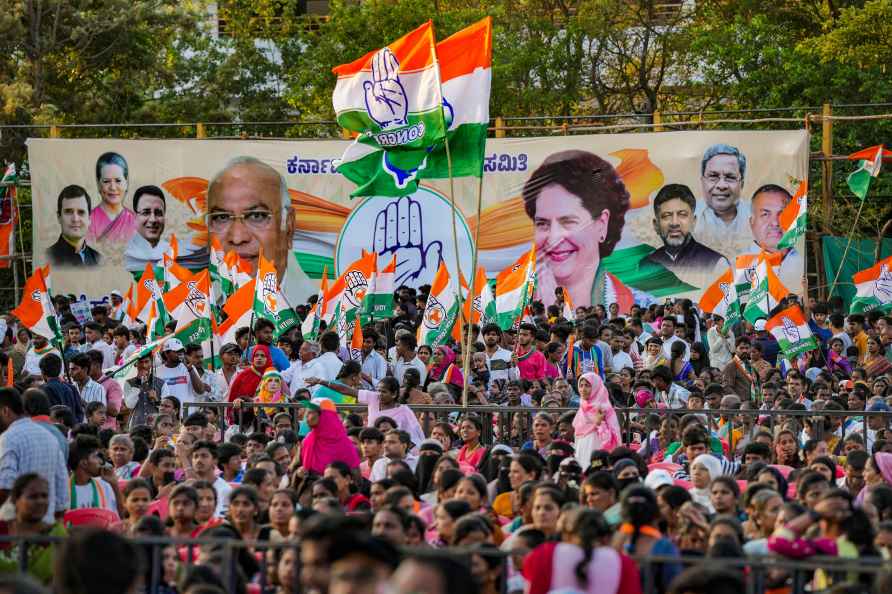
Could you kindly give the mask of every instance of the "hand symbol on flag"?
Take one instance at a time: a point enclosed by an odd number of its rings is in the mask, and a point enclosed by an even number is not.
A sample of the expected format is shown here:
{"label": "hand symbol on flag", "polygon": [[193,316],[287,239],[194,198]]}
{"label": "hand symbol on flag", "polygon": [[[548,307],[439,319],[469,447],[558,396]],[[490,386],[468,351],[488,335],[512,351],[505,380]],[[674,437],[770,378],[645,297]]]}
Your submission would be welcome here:
{"label": "hand symbol on flag", "polygon": [[783,332],[787,340],[792,344],[796,344],[802,339],[798,328],[789,316],[782,316]]}
{"label": "hand symbol on flag", "polygon": [[[437,270],[443,258],[443,247],[441,241],[434,241],[428,244],[424,242],[422,212],[420,203],[410,197],[401,197],[390,203],[377,214],[373,239],[373,248],[381,256],[388,256],[397,253],[394,281],[398,285],[414,281],[430,282]],[[427,278],[418,280],[425,271],[430,271]]]}
{"label": "hand symbol on flag", "polygon": [[360,307],[368,288],[368,282],[361,272],[354,270],[347,273],[345,277],[345,283],[347,290],[344,295],[352,307]]}
{"label": "hand symbol on flag", "polygon": [[399,71],[400,65],[397,58],[389,48],[385,47],[376,53],[372,60],[372,81],[364,82],[366,110],[370,118],[383,129],[391,127],[402,126],[407,123],[408,107],[408,98],[404,88],[399,78]]}
{"label": "hand symbol on flag", "polygon": [[874,286],[874,295],[880,302],[885,303],[892,301],[892,271],[889,270],[887,264],[882,264],[879,275]]}

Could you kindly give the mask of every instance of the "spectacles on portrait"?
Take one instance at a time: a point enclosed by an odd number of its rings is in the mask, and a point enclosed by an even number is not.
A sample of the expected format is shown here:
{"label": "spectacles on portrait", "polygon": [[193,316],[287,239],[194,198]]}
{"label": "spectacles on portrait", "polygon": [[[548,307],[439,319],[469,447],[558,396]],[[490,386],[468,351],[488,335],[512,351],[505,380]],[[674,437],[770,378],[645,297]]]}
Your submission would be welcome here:
{"label": "spectacles on portrait", "polygon": [[240,221],[251,230],[258,231],[264,231],[268,229],[272,223],[274,216],[272,212],[264,210],[252,210],[241,214],[237,214],[226,212],[213,212],[206,215],[207,226],[211,232],[220,233],[226,232],[236,220]]}
{"label": "spectacles on portrait", "polygon": [[711,173],[702,177],[704,177],[710,185],[714,185],[722,181],[731,184],[735,184],[740,181],[740,177],[735,174],[727,174]]}

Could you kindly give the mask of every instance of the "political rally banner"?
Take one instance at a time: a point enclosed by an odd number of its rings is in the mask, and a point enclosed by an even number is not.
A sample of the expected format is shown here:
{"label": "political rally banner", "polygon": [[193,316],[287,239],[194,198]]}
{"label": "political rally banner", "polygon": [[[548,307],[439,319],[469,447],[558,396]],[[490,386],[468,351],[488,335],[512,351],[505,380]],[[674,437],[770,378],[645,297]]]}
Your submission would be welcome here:
{"label": "political rally banner", "polygon": [[576,308],[604,302],[621,285],[640,304],[675,295],[699,300],[706,288],[743,254],[778,253],[773,270],[786,288],[799,292],[804,268],[803,237],[788,248],[777,248],[784,231],[778,219],[807,174],[808,138],[806,131],[692,131],[685,132],[494,139],[486,140],[481,217],[477,217],[477,178],[455,178],[457,249],[454,241],[449,179],[425,179],[411,196],[350,198],[356,186],[336,171],[334,163],[345,151],[349,141],[31,139],[28,144],[33,186],[35,265],[52,262],[55,290],[100,298],[114,289],[123,290],[150,265],[163,267],[164,253],[192,272],[209,266],[211,237],[217,255],[235,250],[242,258],[245,279],[254,277],[261,248],[278,272],[283,295],[293,306],[318,293],[323,269],[335,280],[352,263],[373,251],[382,265],[396,256],[393,287],[430,285],[443,261],[454,284],[474,274],[471,263],[473,239],[479,226],[479,262],[490,281],[536,244],[536,299],[553,304],[557,288],[565,291]]}

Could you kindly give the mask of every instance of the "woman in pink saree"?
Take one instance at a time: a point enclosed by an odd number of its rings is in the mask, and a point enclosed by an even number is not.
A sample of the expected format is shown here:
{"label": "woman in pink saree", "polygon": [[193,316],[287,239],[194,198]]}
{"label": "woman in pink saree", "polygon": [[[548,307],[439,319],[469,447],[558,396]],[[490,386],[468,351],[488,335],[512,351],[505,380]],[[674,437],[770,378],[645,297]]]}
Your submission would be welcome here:
{"label": "woman in pink saree", "polygon": [[609,393],[599,375],[595,373],[586,373],[579,378],[578,389],[580,396],[580,406],[573,420],[575,439],[575,457],[584,471],[590,465],[592,452],[598,450],[610,451],[619,446],[621,442],[621,431],[617,416],[610,400]]}
{"label": "woman in pink saree", "polygon": [[124,157],[117,153],[107,152],[100,156],[96,164],[96,177],[100,203],[91,212],[87,241],[95,242],[127,243],[136,231],[137,222],[135,214],[124,205],[129,187],[129,167]]}
{"label": "woman in pink saree", "polygon": [[349,437],[332,401],[324,398],[300,402],[308,410],[306,421],[311,428],[310,432],[303,441],[301,447],[301,464],[306,471],[321,476],[328,465],[333,462],[338,461],[345,463],[350,469],[358,469],[360,465],[360,459],[358,451]]}

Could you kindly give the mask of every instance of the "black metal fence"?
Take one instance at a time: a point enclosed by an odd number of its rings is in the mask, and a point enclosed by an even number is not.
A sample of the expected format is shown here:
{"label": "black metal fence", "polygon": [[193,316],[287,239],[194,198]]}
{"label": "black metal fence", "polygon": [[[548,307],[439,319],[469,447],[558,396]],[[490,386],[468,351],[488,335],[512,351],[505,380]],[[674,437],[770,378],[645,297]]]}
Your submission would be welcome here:
{"label": "black metal fence", "polygon": [[[837,430],[836,423],[854,424],[845,433],[860,433],[866,444],[871,419],[877,419],[881,428],[889,428],[892,412],[877,412],[822,410],[695,409],[681,408],[677,409],[625,408],[616,407],[616,411],[625,443],[632,443],[633,432],[653,424],[649,419],[653,414],[655,420],[671,415],[678,418],[690,414],[698,415],[709,429],[716,430],[727,425],[727,432],[731,440],[729,447],[734,448],[733,437],[737,429],[742,429],[745,435],[756,433],[757,425],[774,433],[776,427],[794,424],[800,429],[807,424],[814,439],[821,439]],[[530,435],[532,416],[540,412],[550,413],[556,421],[569,412],[575,414],[576,408],[501,406],[409,405],[419,416],[426,436],[435,422],[445,421],[454,423],[464,415],[474,415],[484,420],[481,442],[488,444],[505,441],[520,430],[525,441]],[[243,401],[238,408],[237,419],[242,422],[245,411],[249,409],[273,408],[288,411],[294,420],[301,406],[297,403],[249,403]],[[213,408],[219,411],[235,407],[228,402],[185,403],[186,414],[194,409]],[[338,404],[339,412],[364,414],[368,410],[364,404]],[[220,413],[221,421],[226,417]]]}
{"label": "black metal fence", "polygon": [[[814,557],[796,561],[776,556],[753,556],[738,558],[707,558],[695,556],[650,556],[636,558],[641,574],[643,594],[657,594],[669,585],[660,586],[658,574],[666,564],[679,565],[683,568],[702,567],[711,570],[719,569],[737,573],[745,585],[744,594],[762,594],[781,587],[790,594],[818,593],[812,578],[819,569],[833,584],[858,582],[865,584],[874,584],[882,572],[891,570],[881,558]],[[164,583],[163,550],[172,546],[177,550],[181,576],[193,565],[205,565],[211,567],[228,592],[236,592],[240,584],[250,585],[248,591],[267,592],[270,585],[270,562],[274,563],[285,550],[299,547],[294,541],[274,541],[252,542],[235,539],[153,537],[141,536],[129,539],[146,553],[145,593],[157,594]],[[30,551],[34,546],[64,545],[66,538],[41,536],[8,536],[0,536],[0,542],[15,549],[20,572],[27,573]],[[477,554],[501,558],[501,591],[506,594],[508,573],[507,552],[490,549],[457,547],[437,550],[437,554],[456,559],[470,567],[470,555]],[[296,554],[293,582],[284,589],[295,594],[302,592],[300,581],[300,555]],[[257,571],[252,575],[246,575],[238,558],[246,553],[256,560]],[[404,548],[402,553],[408,557],[422,549]],[[430,549],[424,549],[425,554],[430,554]]]}

